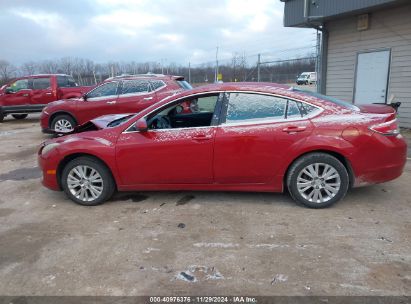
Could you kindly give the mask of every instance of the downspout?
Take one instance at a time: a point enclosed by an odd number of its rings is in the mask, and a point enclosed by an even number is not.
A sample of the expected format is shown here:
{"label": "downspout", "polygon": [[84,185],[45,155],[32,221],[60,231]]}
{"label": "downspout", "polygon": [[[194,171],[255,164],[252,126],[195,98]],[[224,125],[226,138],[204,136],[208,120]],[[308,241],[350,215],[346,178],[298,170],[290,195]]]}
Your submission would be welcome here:
{"label": "downspout", "polygon": [[329,33],[327,29],[323,23],[321,26],[318,26],[308,22],[307,24],[308,24],[313,28],[321,32],[321,45],[320,58],[321,56],[320,64],[319,73],[320,71],[320,76],[318,79],[318,74],[317,77],[317,83],[320,85],[317,85],[317,91],[318,93],[326,95],[326,89],[327,71],[327,67],[328,47]]}
{"label": "downspout", "polygon": [[311,19],[322,18],[319,16],[310,16],[310,0],[304,0],[304,19],[306,23],[321,32],[321,52],[320,57],[321,55],[320,66],[320,78],[317,74],[317,84],[319,79],[319,85],[317,85],[317,92],[326,95],[327,66],[328,48],[328,41],[329,35],[328,31],[325,26],[324,23],[320,26],[311,23]]}
{"label": "downspout", "polygon": [[320,85],[319,85],[317,90],[322,94],[326,95],[327,70],[328,47],[329,33],[327,29],[323,24],[321,27],[321,51],[320,72]]}

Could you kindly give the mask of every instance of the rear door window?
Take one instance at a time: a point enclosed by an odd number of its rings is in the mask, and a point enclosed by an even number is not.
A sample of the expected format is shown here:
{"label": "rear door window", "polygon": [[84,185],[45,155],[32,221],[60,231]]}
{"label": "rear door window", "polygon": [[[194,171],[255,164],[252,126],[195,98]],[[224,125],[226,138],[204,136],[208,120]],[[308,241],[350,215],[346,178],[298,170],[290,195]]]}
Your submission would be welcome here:
{"label": "rear door window", "polygon": [[50,77],[43,77],[41,78],[34,78],[32,84],[34,90],[42,90],[47,89],[51,87],[51,81]]}
{"label": "rear door window", "polygon": [[246,122],[256,122],[268,120],[280,120],[284,119],[287,102],[287,100],[283,98],[272,96],[248,93],[230,93],[226,117],[226,124],[230,124]]}
{"label": "rear door window", "polygon": [[123,82],[121,95],[129,95],[140,94],[149,92],[149,82],[146,80],[124,80]]}

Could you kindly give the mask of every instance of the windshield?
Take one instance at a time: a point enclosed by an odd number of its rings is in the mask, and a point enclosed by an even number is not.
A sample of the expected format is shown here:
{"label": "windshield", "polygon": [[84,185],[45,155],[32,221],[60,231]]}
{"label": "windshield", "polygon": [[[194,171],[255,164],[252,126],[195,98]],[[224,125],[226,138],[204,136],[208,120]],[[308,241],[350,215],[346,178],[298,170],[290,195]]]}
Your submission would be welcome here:
{"label": "windshield", "polygon": [[356,111],[360,111],[360,109],[356,106],[348,102],[332,97],[321,94],[316,92],[305,90],[300,89],[296,88],[293,88],[293,91],[299,92],[321,99],[328,101],[343,107]]}
{"label": "windshield", "polygon": [[183,80],[178,80],[177,82],[180,87],[186,90],[191,90],[192,88],[191,83],[190,85],[187,81]]}
{"label": "windshield", "polygon": [[304,79],[308,77],[308,75],[307,74],[303,74],[299,76],[300,79]]}

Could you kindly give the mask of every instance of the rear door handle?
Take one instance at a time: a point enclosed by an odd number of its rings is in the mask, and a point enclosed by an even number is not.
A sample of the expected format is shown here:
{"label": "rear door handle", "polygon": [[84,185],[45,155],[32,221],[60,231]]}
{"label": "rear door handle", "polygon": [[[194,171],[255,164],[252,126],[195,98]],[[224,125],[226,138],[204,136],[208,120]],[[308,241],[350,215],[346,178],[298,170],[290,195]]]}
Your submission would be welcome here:
{"label": "rear door handle", "polygon": [[23,97],[28,97],[30,95],[28,94],[22,94]]}
{"label": "rear door handle", "polygon": [[108,101],[107,104],[115,104],[117,102],[115,101]]}
{"label": "rear door handle", "polygon": [[211,135],[207,135],[201,134],[203,135],[199,135],[193,136],[193,138],[191,139],[199,141],[208,140],[212,139],[212,136]]}
{"label": "rear door handle", "polygon": [[148,97],[144,98],[144,100],[152,100],[154,98],[152,97]]}
{"label": "rear door handle", "polygon": [[52,93],[51,92],[47,92],[47,93],[44,94],[46,95],[52,95]]}
{"label": "rear door handle", "polygon": [[291,126],[286,128],[285,128],[281,131],[285,132],[290,133],[302,132],[306,130],[306,127],[302,126],[299,127],[295,126]]}

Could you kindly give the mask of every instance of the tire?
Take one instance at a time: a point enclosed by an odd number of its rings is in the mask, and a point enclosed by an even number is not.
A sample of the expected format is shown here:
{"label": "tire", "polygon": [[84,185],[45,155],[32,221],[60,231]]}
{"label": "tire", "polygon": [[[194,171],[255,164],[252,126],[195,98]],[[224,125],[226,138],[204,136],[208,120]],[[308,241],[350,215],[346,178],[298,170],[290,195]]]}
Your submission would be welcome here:
{"label": "tire", "polygon": [[50,125],[50,129],[59,134],[63,134],[72,132],[77,124],[75,120],[70,115],[62,114],[63,115],[58,115],[54,118],[53,119]]}
{"label": "tire", "polygon": [[1,124],[4,120],[5,115],[4,114],[0,112],[0,122]]}
{"label": "tire", "polygon": [[[64,191],[71,200],[78,204],[86,206],[93,206],[101,204],[111,198],[116,189],[114,180],[109,169],[100,161],[91,157],[79,157],[69,162],[64,168],[61,177],[61,184]],[[82,172],[86,178],[79,178]],[[94,182],[89,181],[90,177],[94,177]],[[95,191],[93,196],[92,188]],[[71,184],[69,181],[70,177]]]}
{"label": "tire", "polygon": [[21,120],[27,118],[28,114],[12,114],[12,117],[17,120]]}
{"label": "tire", "polygon": [[346,168],[337,158],[325,153],[310,153],[296,160],[291,166],[287,175],[287,186],[290,194],[293,200],[306,206],[312,208],[323,208],[328,207],[345,197],[349,187],[349,176]]}

